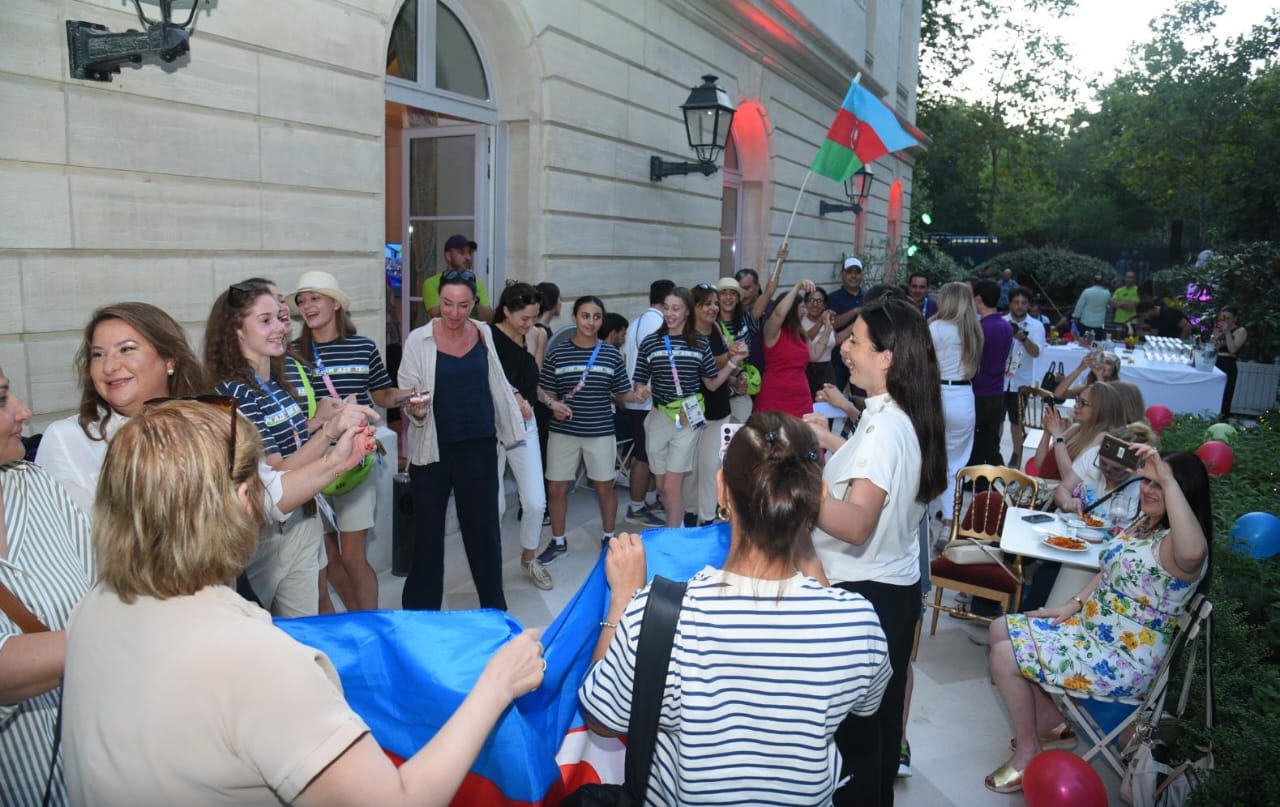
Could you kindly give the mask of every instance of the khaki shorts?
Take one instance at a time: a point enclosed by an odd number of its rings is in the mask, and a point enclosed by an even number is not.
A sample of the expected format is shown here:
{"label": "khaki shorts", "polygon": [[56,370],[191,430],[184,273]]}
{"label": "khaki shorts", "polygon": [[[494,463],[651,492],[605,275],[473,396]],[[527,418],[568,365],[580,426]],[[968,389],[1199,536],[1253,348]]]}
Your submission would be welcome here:
{"label": "khaki shorts", "polygon": [[299,507],[284,523],[273,522],[262,527],[259,532],[257,549],[246,570],[252,588],[262,603],[275,616],[284,617],[312,616],[318,614],[319,604],[318,576],[324,543],[320,516],[306,516]]}
{"label": "khaki shorts", "polygon": [[645,429],[650,469],[653,474],[678,473],[686,473],[692,470],[694,466],[699,430],[687,427],[676,429],[676,423],[668,415],[656,407],[650,412],[645,421]]}
{"label": "khaki shorts", "polygon": [[344,532],[356,532],[372,528],[375,523],[375,507],[377,496],[376,482],[380,469],[375,466],[357,488],[343,494],[326,497],[334,509],[339,531]]}
{"label": "khaki shorts", "polygon": [[586,465],[588,478],[594,481],[612,481],[615,475],[616,455],[616,440],[614,434],[595,437],[580,437],[552,432],[549,436],[546,477],[548,481],[564,482],[576,479],[580,458]]}

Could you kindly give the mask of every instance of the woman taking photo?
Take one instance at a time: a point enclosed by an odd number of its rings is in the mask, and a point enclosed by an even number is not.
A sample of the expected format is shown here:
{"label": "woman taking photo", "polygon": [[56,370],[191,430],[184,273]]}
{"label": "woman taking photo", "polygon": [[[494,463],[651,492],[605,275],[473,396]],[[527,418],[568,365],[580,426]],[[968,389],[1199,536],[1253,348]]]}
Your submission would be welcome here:
{"label": "woman taking photo", "polygon": [[692,318],[693,300],[688,289],[676,286],[664,300],[664,324],[640,344],[633,381],[640,396],[652,394],[654,406],[644,421],[650,469],[656,477],[666,514],[666,527],[677,527],[683,524],[684,504],[682,489],[684,475],[693,470],[699,431],[706,426],[702,388],[717,389],[738,369],[738,361],[747,354],[747,345],[740,341],[731,346],[728,360],[718,368],[705,339],[697,334]]}
{"label": "woman taking photo", "polygon": [[835,314],[826,309],[827,294],[821,287],[815,285],[809,294],[801,320],[801,326],[810,344],[817,345],[819,352],[816,357],[810,359],[806,372],[811,396],[815,396],[828,384],[834,385],[835,381],[834,369],[831,363],[831,356],[837,342],[837,336],[833,326]]}
{"label": "woman taking photo", "polygon": [[[735,382],[731,379],[714,390],[703,385],[701,390],[704,400],[707,426],[699,431],[693,469],[684,479],[682,491],[685,504],[685,527],[709,523],[716,519],[717,500],[716,476],[721,464],[722,427],[731,417],[730,391]],[[695,331],[708,345],[719,369],[728,362],[728,345],[718,327],[719,301],[715,288],[707,284],[699,284],[692,289]]]}
{"label": "woman taking photo", "polygon": [[[522,567],[534,585],[541,590],[549,590],[555,586],[550,575],[536,556],[547,504],[542,458],[538,438],[538,426],[535,417],[527,417],[524,423],[524,439],[510,448],[500,448],[498,456],[498,493],[499,519],[505,511],[505,492],[500,484],[508,464],[515,478],[520,505],[520,538]],[[498,360],[523,412],[537,400],[538,364],[528,347],[528,339],[539,313],[541,297],[536,288],[527,283],[515,282],[506,286],[493,313],[491,334]]]}
{"label": "woman taking photo", "polygon": [[1015,727],[1014,753],[1008,762],[986,777],[986,788],[1002,794],[1021,790],[1026,766],[1043,748],[1071,748],[1077,741],[1069,725],[1039,684],[1043,681],[1085,697],[1142,698],[1171,644],[1176,623],[1196,593],[1208,591],[1212,521],[1209,480],[1203,464],[1195,455],[1181,452],[1162,454],[1149,446],[1135,446],[1134,450],[1146,463],[1135,472],[1140,476],[1140,514],[1122,534],[1106,539],[1100,558],[1101,569],[1087,586],[1065,603],[992,621],[989,631],[991,673]]}
{"label": "woman taking photo", "polygon": [[806,373],[808,366],[821,352],[821,345],[812,345],[801,326],[800,310],[806,297],[814,288],[813,281],[801,280],[779,300],[764,324],[762,331],[765,365],[760,392],[754,400],[755,411],[783,411],[800,418],[814,410]]}
{"label": "woman taking photo", "polygon": [[[665,694],[646,804],[765,803],[829,804],[840,773],[840,754],[832,741],[836,727],[848,714],[865,715],[876,712],[890,674],[887,645],[872,608],[862,596],[825,587],[795,570],[795,553],[808,545],[823,499],[818,443],[811,432],[793,417],[777,412],[753,414],[728,447],[718,490],[719,503],[731,526],[731,543],[723,569],[705,568],[688,580],[666,676]],[[610,544],[605,565],[611,596],[593,661],[578,693],[591,730],[613,737],[628,730],[639,634],[649,595],[644,547],[638,536],[623,533]]]}
{"label": "woman taking photo", "polygon": [[1089,385],[1080,392],[1073,411],[1074,423],[1063,417],[1055,406],[1045,405],[1043,418],[1044,432],[1035,457],[1040,477],[1048,479],[1061,479],[1066,468],[1072,469],[1078,478],[1098,481],[1098,474],[1094,461],[1103,438],[1107,432],[1124,427],[1127,423],[1124,400],[1110,384],[1104,382]]}
{"label": "woman taking photo", "polygon": [[[1088,352],[1078,366],[1067,376],[1060,380],[1053,391],[1054,397],[1061,400],[1077,398],[1082,390],[1093,384],[1118,380],[1119,376],[1120,360],[1116,354],[1098,350]],[[1088,370],[1084,385],[1073,386],[1076,380]]]}
{"label": "woman taking photo", "polygon": [[1213,342],[1217,349],[1216,367],[1226,373],[1226,383],[1224,390],[1219,419],[1225,421],[1228,417],[1238,374],[1238,356],[1248,339],[1247,329],[1239,323],[1239,308],[1234,305],[1228,305],[1223,307],[1216,319],[1212,336]]}
{"label": "woman taking photo", "polygon": [[[719,321],[718,326],[727,346],[740,341],[749,345],[755,334],[752,321],[743,304],[743,289],[735,277],[721,277],[716,284],[719,306]],[[753,409],[752,399],[746,386],[746,368],[744,367],[730,380],[736,382],[730,388],[730,404],[734,423],[745,423]]]}
{"label": "woman taking photo", "polygon": [[38,466],[23,461],[26,451],[20,435],[32,414],[10,387],[10,381],[0,369],[0,797],[5,806],[36,807],[42,804],[47,783],[52,775],[51,805],[67,804],[61,763],[54,765],[54,729],[61,691],[66,643],[64,629],[70,613],[95,580],[89,521],[63,488]]}
{"label": "woman taking photo", "polygon": [[973,302],[973,293],[965,282],[950,282],[943,286],[938,295],[938,312],[928,325],[941,377],[941,396],[945,427],[946,455],[946,486],[941,495],[930,507],[933,514],[941,513],[941,530],[936,541],[945,542],[949,537],[953,521],[956,474],[966,463],[972,451],[975,421],[975,404],[971,381],[981,361],[983,335]]}
{"label": "woman taking photo", "polygon": [[[286,375],[293,389],[305,388],[309,402],[326,395],[341,402],[350,398],[366,408],[376,404],[387,410],[399,406],[404,393],[394,387],[373,340],[358,335],[349,313],[350,301],[331,274],[317,270],[302,274],[296,290],[289,296],[303,320],[302,334],[293,346],[301,361],[291,360],[286,365]],[[351,490],[330,496],[337,523],[337,534],[326,529],[324,537],[328,565],[321,572],[321,601],[326,599],[328,583],[332,583],[347,611],[370,610],[378,608],[378,580],[365,552],[368,532],[374,525],[374,508],[377,492],[372,478],[367,476]]]}
{"label": "woman taking photo", "polygon": [[901,745],[906,683],[915,628],[921,609],[919,526],[928,505],[946,486],[945,430],[940,391],[941,380],[929,330],[916,305],[904,299],[886,296],[865,305],[840,353],[850,372],[850,383],[867,391],[866,409],[848,442],[830,433],[824,416],[815,412],[805,418],[830,454],[822,476],[830,493],[823,501],[811,551],[799,568],[842,589],[864,595],[874,606],[887,639],[893,673],[880,708],[871,716],[846,718],[835,735],[845,763],[842,775],[852,775],[855,784],[836,792],[835,804],[890,804]]}
{"label": "woman taking photo", "polygon": [[567,552],[565,533],[568,489],[576,478],[580,463],[585,464],[588,477],[596,490],[602,525],[602,544],[613,537],[618,501],[614,491],[616,448],[612,403],[639,403],[644,399],[632,393],[623,356],[617,348],[597,338],[605,313],[603,301],[593,296],[584,296],[575,301],[573,308],[575,331],[571,338],[560,342],[545,356],[537,387],[538,399],[549,408],[552,416],[548,446],[547,473],[552,540],[538,558],[546,565]]}
{"label": "woman taking photo", "polygon": [[502,579],[500,527],[496,503],[499,489],[497,466],[498,445],[510,447],[525,439],[529,411],[522,411],[504,374],[488,325],[469,319],[477,298],[474,273],[457,269],[440,276],[440,316],[407,335],[398,381],[401,388],[413,391],[402,411],[409,413],[408,452],[412,499],[415,512],[413,561],[403,589],[402,602],[405,609],[439,610],[443,604],[444,528],[448,500],[454,492],[459,527],[481,607],[507,610]]}
{"label": "woman taking photo", "polygon": [[[456,712],[433,739],[397,770],[346,702],[334,668],[323,654],[296,642],[273,625],[269,616],[222,583],[236,576],[251,556],[263,514],[257,466],[262,453],[259,434],[231,408],[188,401],[171,401],[146,407],[118,432],[107,454],[95,514],[94,542],[103,559],[99,582],[85,598],[68,629],[63,741],[70,798],[75,804],[326,805],[448,804],[497,720],[513,699],[539,686],[543,667],[536,631],[520,635],[498,650]],[[360,455],[373,448],[372,428],[361,429]]]}
{"label": "woman taking photo", "polygon": [[[364,406],[334,402],[314,424],[317,438],[312,441],[306,413],[293,397],[283,369],[287,335],[290,327],[287,315],[281,317],[281,300],[272,285],[256,279],[232,285],[215,300],[205,330],[205,366],[217,394],[236,398],[241,412],[256,426],[263,443],[266,464],[278,471],[293,471],[320,462],[348,429],[379,417]],[[322,526],[312,507],[295,509],[284,522],[264,528],[259,536],[257,551],[246,572],[256,597],[277,616],[306,616],[318,613],[320,556],[323,548]]]}

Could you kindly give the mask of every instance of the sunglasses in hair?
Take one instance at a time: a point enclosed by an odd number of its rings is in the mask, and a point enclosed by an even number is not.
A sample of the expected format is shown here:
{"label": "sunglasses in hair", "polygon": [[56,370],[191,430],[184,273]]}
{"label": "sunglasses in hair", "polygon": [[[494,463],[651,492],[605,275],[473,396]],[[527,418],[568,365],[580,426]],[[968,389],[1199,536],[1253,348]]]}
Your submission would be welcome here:
{"label": "sunglasses in hair", "polygon": [[233,306],[238,308],[245,304],[247,298],[255,298],[260,295],[270,293],[270,289],[261,283],[250,281],[244,281],[228,286],[227,301]]}
{"label": "sunglasses in hair", "polygon": [[234,474],[236,448],[237,444],[238,399],[230,396],[208,395],[181,397],[162,397],[151,399],[145,402],[143,406],[149,406],[171,401],[192,401],[217,407],[228,412],[230,416],[230,440],[228,445],[227,472],[229,476]]}
{"label": "sunglasses in hair", "polygon": [[470,270],[451,270],[442,275],[442,282],[449,282],[460,281],[464,283],[474,284],[476,277],[475,273]]}
{"label": "sunglasses in hair", "polygon": [[707,292],[711,292],[715,291],[715,287],[710,284],[704,283],[699,283],[692,288],[699,290]]}

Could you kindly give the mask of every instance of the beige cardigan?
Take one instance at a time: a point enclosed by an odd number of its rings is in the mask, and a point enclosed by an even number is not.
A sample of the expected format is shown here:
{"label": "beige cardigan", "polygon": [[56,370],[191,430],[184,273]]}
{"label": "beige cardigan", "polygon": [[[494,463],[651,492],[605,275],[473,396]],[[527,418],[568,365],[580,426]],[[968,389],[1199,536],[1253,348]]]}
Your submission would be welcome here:
{"label": "beige cardigan", "polygon": [[[496,352],[488,324],[471,320],[478,329],[487,353],[488,379],[494,403],[496,438],[504,446],[511,446],[524,440],[526,433],[523,418],[511,387],[506,378]],[[432,320],[425,325],[410,332],[405,341],[397,381],[398,388],[433,391],[436,372],[437,344],[434,334],[434,323],[438,320]],[[410,425],[407,437],[407,456],[412,465],[425,465],[439,461],[439,445],[434,418],[434,408],[429,408],[426,418],[419,420],[411,416],[407,407],[402,410]]]}

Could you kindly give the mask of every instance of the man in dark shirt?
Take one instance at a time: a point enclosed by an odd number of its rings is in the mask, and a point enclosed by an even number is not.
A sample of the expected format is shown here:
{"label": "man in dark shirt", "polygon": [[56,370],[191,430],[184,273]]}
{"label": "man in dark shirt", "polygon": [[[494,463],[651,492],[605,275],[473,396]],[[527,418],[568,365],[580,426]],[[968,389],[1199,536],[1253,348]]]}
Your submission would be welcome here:
{"label": "man in dark shirt", "polygon": [[913,304],[917,306],[926,320],[934,316],[937,312],[937,305],[935,301],[928,297],[929,280],[926,274],[918,272],[910,275],[908,280],[907,293],[908,297]]}
{"label": "man in dark shirt", "polygon": [[1173,307],[1158,305],[1152,302],[1140,302],[1136,309],[1139,318],[1143,321],[1148,333],[1153,333],[1158,336],[1185,339],[1191,336],[1193,327],[1183,311]]}
{"label": "man in dark shirt", "polygon": [[979,370],[972,380],[975,403],[975,427],[973,448],[967,465],[982,464],[1003,465],[1000,447],[1004,419],[1003,388],[1004,374],[1013,339],[1012,327],[999,313],[997,307],[1000,295],[999,284],[990,280],[982,280],[975,284],[974,298],[984,339]]}
{"label": "man in dark shirt", "polygon": [[[833,329],[838,333],[848,327],[857,319],[864,304],[865,295],[862,289],[863,267],[861,260],[855,257],[848,257],[844,262],[841,274],[841,287],[828,295],[827,308],[834,313]],[[839,349],[832,351],[832,364],[834,369],[837,389],[843,390],[849,381],[849,372],[839,354]]]}

